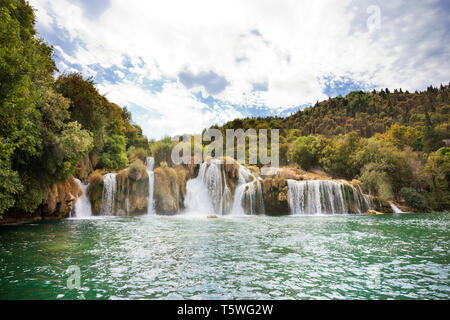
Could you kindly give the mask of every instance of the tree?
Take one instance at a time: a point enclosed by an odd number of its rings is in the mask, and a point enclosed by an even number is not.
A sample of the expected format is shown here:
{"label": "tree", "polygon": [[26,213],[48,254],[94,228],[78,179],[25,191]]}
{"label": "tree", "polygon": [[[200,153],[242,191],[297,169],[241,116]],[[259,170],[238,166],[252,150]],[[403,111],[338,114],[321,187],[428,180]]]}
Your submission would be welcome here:
{"label": "tree", "polygon": [[33,212],[48,195],[50,185],[67,179],[74,170],[79,160],[90,149],[91,137],[75,123],[70,121],[68,111],[69,101],[53,91],[53,74],[56,69],[54,61],[52,60],[53,50],[39,39],[35,35],[33,10],[26,1],[20,0],[0,1],[0,215],[7,211],[18,211]]}
{"label": "tree", "polygon": [[428,195],[428,202],[431,207],[436,210],[448,210],[450,207],[450,189],[449,185],[450,181],[450,147],[444,147],[429,155],[425,169],[425,173],[430,185],[430,192]]}
{"label": "tree", "polygon": [[128,161],[126,153],[126,140],[124,136],[118,135],[109,136],[105,142],[104,148],[102,152],[99,160],[102,166],[108,169],[120,169],[124,168],[128,165]]}
{"label": "tree", "polygon": [[313,145],[316,140],[315,136],[309,135],[311,136],[299,137],[296,141],[294,149],[292,156],[292,160],[296,163],[303,169],[308,171],[312,167],[317,164],[317,158],[314,152]]}
{"label": "tree", "polygon": [[399,149],[403,149],[406,147],[410,147],[417,150],[420,146],[420,133],[417,129],[409,127],[404,126],[397,123],[394,123],[386,133],[376,135],[377,138],[393,145]]}
{"label": "tree", "polygon": [[404,199],[406,204],[408,207],[424,211],[425,210],[427,210],[427,206],[426,206],[424,197],[414,190],[415,189],[409,188],[402,188],[400,192],[400,196]]}

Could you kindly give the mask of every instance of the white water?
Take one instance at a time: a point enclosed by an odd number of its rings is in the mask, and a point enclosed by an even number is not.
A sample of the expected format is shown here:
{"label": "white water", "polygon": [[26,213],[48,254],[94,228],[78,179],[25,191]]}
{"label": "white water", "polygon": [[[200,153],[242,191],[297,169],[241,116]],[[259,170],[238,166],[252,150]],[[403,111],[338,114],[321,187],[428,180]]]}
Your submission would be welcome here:
{"label": "white water", "polygon": [[226,182],[224,166],[220,160],[212,159],[201,164],[197,178],[189,180],[187,183],[186,197],[184,203],[187,212],[204,215],[210,215],[214,214],[223,215],[227,214],[231,210],[232,200],[231,192]]}
{"label": "white water", "polygon": [[104,177],[104,182],[102,199],[101,214],[104,215],[114,215],[115,211],[115,198],[117,187],[117,183],[116,178],[117,174],[113,173],[109,173],[111,174],[106,174]]}
{"label": "white water", "polygon": [[85,218],[90,217],[92,216],[91,203],[87,195],[88,185],[83,184],[79,179],[75,179],[75,180],[78,184],[83,194],[79,197],[75,205],[74,212],[75,213],[75,217],[80,218]]}
{"label": "white water", "polygon": [[148,207],[147,214],[156,214],[155,210],[154,191],[154,166],[155,162],[154,158],[150,157],[149,156],[146,160],[147,171],[148,175],[149,183]]}
{"label": "white water", "polygon": [[390,201],[390,205],[395,214],[404,213],[404,212],[391,202]]}
{"label": "white water", "polygon": [[246,167],[240,166],[239,171],[239,179],[237,187],[235,193],[233,207],[231,211],[233,215],[242,215],[247,214],[251,215],[260,214],[264,214],[265,210],[260,179],[256,178]]}
{"label": "white water", "polygon": [[[292,180],[288,180],[288,199],[292,215],[322,214],[355,213],[362,213],[371,208],[370,200],[367,196],[363,195],[360,189],[348,184],[340,182],[325,180],[297,181]],[[349,186],[352,190],[351,194],[348,190]],[[353,205],[348,201],[353,199]]]}
{"label": "white water", "polygon": [[224,215],[228,214],[239,215],[246,215],[265,214],[261,183],[260,179],[256,178],[248,169],[242,166],[239,167],[239,179],[234,196],[234,198],[228,185],[227,186],[225,167],[220,160],[212,159],[201,164],[197,178],[187,181],[187,188],[186,197],[184,202],[187,212],[191,214],[206,215]]}

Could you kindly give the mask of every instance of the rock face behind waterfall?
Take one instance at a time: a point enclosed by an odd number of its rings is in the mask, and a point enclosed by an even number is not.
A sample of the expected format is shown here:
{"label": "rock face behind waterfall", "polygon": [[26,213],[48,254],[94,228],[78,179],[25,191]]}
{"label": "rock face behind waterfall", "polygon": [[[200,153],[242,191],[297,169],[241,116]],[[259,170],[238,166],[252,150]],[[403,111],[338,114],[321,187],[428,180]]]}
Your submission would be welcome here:
{"label": "rock face behind waterfall", "polygon": [[262,181],[262,187],[266,214],[275,216],[288,215],[290,214],[290,210],[287,196],[288,194],[288,189],[287,180],[283,178],[277,177],[267,178]]}
{"label": "rock face behind waterfall", "polygon": [[154,169],[154,197],[155,209],[158,214],[169,215],[175,214],[184,209],[184,200],[186,193],[186,182],[189,172],[186,168],[181,167],[173,168],[164,165],[161,167]]}
{"label": "rock face behind waterfall", "polygon": [[[147,212],[148,200],[148,176],[146,167],[141,160],[135,160],[129,167],[117,173],[115,177],[116,181],[116,185],[113,203],[109,205],[108,213],[102,212],[102,203],[104,200],[104,177],[100,171],[96,171],[89,176],[89,184],[88,193],[92,208],[92,214],[95,215],[103,214],[124,216],[140,214]],[[105,209],[103,203],[103,210]]]}
{"label": "rock face behind waterfall", "polygon": [[141,160],[137,159],[130,166],[130,167],[119,172],[117,176],[116,207],[116,211],[117,215],[133,215],[147,212],[148,200],[148,176],[147,169]]}

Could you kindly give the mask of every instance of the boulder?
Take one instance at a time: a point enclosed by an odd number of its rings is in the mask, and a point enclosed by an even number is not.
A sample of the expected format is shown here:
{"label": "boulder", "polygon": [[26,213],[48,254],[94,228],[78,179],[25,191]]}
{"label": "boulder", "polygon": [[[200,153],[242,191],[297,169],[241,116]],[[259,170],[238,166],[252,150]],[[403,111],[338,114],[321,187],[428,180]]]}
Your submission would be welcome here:
{"label": "boulder", "polygon": [[366,214],[371,215],[384,215],[385,213],[374,210],[368,210],[366,213]]}
{"label": "boulder", "polygon": [[275,216],[288,215],[290,214],[290,210],[288,200],[288,189],[287,180],[283,178],[277,177],[272,178],[267,178],[262,181],[262,191],[263,195],[266,214]]}
{"label": "boulder", "polygon": [[171,215],[175,214],[184,209],[184,200],[186,193],[186,180],[189,172],[186,168],[178,167],[176,169],[166,166],[155,168],[154,173],[155,180],[154,187],[154,193],[155,209],[158,214]]}

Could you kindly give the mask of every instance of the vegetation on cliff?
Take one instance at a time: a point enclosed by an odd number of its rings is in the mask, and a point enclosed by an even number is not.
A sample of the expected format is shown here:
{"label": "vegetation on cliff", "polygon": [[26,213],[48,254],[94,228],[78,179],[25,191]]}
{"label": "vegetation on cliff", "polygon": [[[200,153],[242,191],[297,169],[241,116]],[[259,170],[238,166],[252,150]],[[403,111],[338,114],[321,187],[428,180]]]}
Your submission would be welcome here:
{"label": "vegetation on cliff", "polygon": [[303,169],[321,168],[334,178],[359,179],[365,191],[384,200],[409,201],[411,193],[399,192],[405,188],[411,189],[421,197],[425,198],[425,205],[415,204],[423,210],[427,207],[437,210],[448,210],[450,206],[450,148],[446,147],[445,141],[450,139],[450,112],[449,85],[438,88],[429,87],[426,91],[412,93],[396,90],[392,93],[387,89],[370,93],[353,92],[344,97],[331,98],[285,118],[276,117],[237,119],[222,126],[212,126],[224,133],[226,129],[280,129],[280,165],[298,165]]}
{"label": "vegetation on cliff", "polygon": [[[54,50],[36,35],[34,11],[25,0],[0,0],[0,218],[3,213],[26,213],[35,211],[53,196],[49,193],[74,175],[90,183],[90,193],[94,212],[99,212],[104,172],[118,171],[122,192],[128,192],[128,181],[134,181],[132,188],[137,188],[143,197],[148,190],[144,188],[145,158],[151,154],[155,159],[155,199],[162,212],[173,212],[181,209],[186,191],[186,180],[195,176],[195,167],[175,167],[171,159],[172,148],[177,144],[169,137],[156,141],[148,141],[139,126],[133,123],[129,111],[111,102],[98,92],[92,79],[86,79],[79,73],[61,74],[55,79],[56,66],[52,58]],[[280,129],[280,164],[286,166],[298,166],[305,170],[321,168],[333,178],[358,179],[366,192],[385,201],[396,200],[418,210],[448,210],[450,206],[450,149],[444,141],[450,139],[449,102],[449,85],[442,85],[438,88],[429,87],[426,91],[411,93],[407,91],[386,89],[369,93],[359,91],[323,101],[285,118],[276,117],[237,119],[216,128],[225,133],[225,129]],[[285,186],[272,179],[262,185],[271,195],[266,206],[281,204],[285,206]],[[135,202],[137,210],[143,210],[145,203],[138,197]],[[237,177],[235,167],[229,167],[234,173],[233,180]]]}
{"label": "vegetation on cliff", "polygon": [[92,149],[92,139],[88,131],[84,130],[79,123],[70,118],[69,101],[55,91],[53,75],[56,68],[52,58],[53,50],[39,39],[34,28],[34,14],[32,9],[24,0],[0,1],[0,215],[7,210],[30,212],[35,211],[47,196],[53,184],[68,180],[82,157]]}
{"label": "vegetation on cliff", "polygon": [[34,212],[47,197],[53,185],[66,181],[76,172],[84,180],[96,169],[116,170],[125,168],[128,164],[127,150],[138,148],[148,149],[148,141],[143,135],[140,127],[132,123],[130,113],[109,101],[99,93],[91,79],[85,79],[79,74],[62,74],[55,82],[54,75],[57,70],[53,58],[53,48],[44,43],[36,34],[34,11],[25,0],[2,1],[0,3],[0,217],[4,212],[15,213]]}

